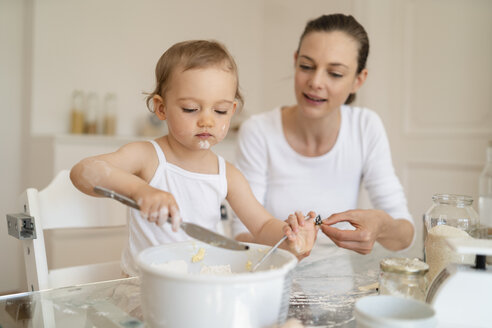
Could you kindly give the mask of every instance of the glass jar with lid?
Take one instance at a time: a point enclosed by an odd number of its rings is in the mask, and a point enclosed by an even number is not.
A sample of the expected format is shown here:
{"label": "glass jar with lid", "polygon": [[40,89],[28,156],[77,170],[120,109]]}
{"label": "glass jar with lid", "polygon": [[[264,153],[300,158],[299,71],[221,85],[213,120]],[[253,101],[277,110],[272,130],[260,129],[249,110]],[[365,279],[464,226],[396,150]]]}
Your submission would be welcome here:
{"label": "glass jar with lid", "polygon": [[478,227],[479,223],[479,218],[478,214],[472,206],[473,201],[472,197],[464,195],[448,194],[434,194],[432,198],[433,204],[425,214],[425,223],[427,232],[435,226],[445,224],[473,234]]}
{"label": "glass jar with lid", "polygon": [[408,258],[385,258],[380,262],[379,291],[379,295],[391,295],[425,301],[426,291],[426,273],[428,272],[429,268],[428,264],[416,258],[412,259]]}
{"label": "glass jar with lid", "polygon": [[472,206],[473,201],[472,197],[464,195],[448,194],[436,194],[432,196],[433,204],[424,215],[424,252],[425,260],[429,265],[428,281],[431,283],[435,276],[450,263],[473,263],[473,256],[465,255],[460,255],[451,250],[446,242],[446,238],[453,238],[457,237],[466,238],[476,237],[479,232],[479,216]]}

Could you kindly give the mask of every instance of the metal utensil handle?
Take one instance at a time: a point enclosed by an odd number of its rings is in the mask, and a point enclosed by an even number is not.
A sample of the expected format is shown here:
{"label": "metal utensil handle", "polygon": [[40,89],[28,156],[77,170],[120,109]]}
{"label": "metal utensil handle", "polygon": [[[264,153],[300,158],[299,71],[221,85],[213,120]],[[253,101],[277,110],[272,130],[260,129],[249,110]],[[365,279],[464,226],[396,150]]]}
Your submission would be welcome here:
{"label": "metal utensil handle", "polygon": [[[267,253],[263,256],[257,264],[253,267],[252,272],[255,272],[258,267],[270,256],[270,254],[274,252],[279,246],[279,245],[287,239],[287,236],[283,236]],[[317,215],[315,219],[315,225],[320,225],[322,222],[320,215]],[[308,214],[304,219],[304,220],[308,220],[310,217]]]}
{"label": "metal utensil handle", "polygon": [[114,199],[122,203],[135,209],[140,210],[140,208],[138,204],[132,199],[118,193],[114,191],[99,186],[95,186],[93,190],[97,193],[104,196]]}
{"label": "metal utensil handle", "polygon": [[257,264],[253,267],[252,272],[255,272],[258,267],[270,256],[270,254],[274,252],[278,247],[281,243],[287,239],[287,236],[284,236],[263,256]]}

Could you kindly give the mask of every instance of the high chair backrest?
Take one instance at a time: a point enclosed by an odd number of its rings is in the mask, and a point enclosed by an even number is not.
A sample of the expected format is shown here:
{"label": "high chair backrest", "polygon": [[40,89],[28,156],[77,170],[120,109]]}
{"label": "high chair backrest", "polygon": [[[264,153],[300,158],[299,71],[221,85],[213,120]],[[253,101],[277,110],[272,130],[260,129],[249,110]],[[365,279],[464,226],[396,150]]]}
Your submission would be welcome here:
{"label": "high chair backrest", "polygon": [[73,231],[82,231],[78,228],[93,228],[112,227],[122,229],[126,224],[127,210],[125,206],[109,199],[93,197],[84,194],[75,188],[70,180],[68,170],[62,170],[47,187],[39,191],[33,188],[29,188],[20,196],[21,210],[34,218],[37,239],[23,240],[24,255],[26,270],[26,276],[29,290],[39,290],[79,284],[121,278],[122,276],[119,260],[103,263],[97,263],[52,269],[48,268],[45,239],[44,232],[48,230],[74,228]]}

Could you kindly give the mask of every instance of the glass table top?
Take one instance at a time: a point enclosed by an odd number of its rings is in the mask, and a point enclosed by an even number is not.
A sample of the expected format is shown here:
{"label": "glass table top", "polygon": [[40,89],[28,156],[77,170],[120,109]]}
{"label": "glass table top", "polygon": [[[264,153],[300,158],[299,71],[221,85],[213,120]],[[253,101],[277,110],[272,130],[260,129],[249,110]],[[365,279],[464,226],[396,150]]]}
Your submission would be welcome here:
{"label": "glass table top", "polygon": [[[395,254],[377,245],[370,255],[361,255],[339,248],[331,243],[318,243],[310,255],[299,263],[294,271],[288,317],[300,320],[305,327],[356,327],[353,312],[355,302],[361,297],[377,293],[376,285],[379,273],[379,262],[383,257],[395,256]],[[140,305],[140,282],[138,277],[129,278],[48,290],[9,295],[0,297],[0,328],[15,327],[127,327],[146,327]]]}

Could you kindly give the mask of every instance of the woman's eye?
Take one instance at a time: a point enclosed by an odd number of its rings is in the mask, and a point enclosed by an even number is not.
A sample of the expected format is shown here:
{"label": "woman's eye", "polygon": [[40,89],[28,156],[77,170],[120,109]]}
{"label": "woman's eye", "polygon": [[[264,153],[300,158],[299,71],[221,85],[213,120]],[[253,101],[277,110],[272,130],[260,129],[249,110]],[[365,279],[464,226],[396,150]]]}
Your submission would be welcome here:
{"label": "woman's eye", "polygon": [[332,77],[339,78],[343,77],[343,75],[338,73],[330,72],[332,73],[329,73]]}
{"label": "woman's eye", "polygon": [[300,64],[299,67],[303,70],[312,70],[313,68],[313,67],[306,65]]}
{"label": "woman's eye", "polygon": [[194,112],[198,109],[190,108],[182,108],[183,112],[188,113]]}

